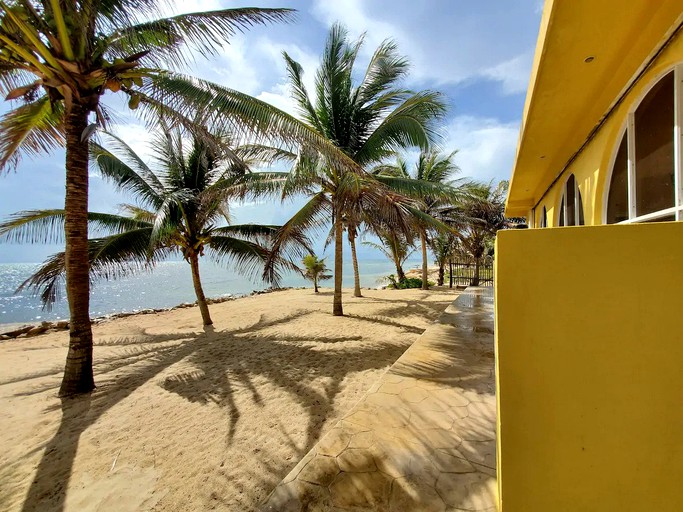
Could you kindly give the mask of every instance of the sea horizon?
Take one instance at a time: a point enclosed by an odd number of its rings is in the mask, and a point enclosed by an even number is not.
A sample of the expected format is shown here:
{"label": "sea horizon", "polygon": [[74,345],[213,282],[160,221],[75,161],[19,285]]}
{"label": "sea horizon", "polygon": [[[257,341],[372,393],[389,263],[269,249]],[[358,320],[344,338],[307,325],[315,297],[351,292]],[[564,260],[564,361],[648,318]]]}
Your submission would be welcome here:
{"label": "sea horizon", "polygon": [[[196,302],[189,265],[182,261],[162,261],[150,272],[141,272],[114,280],[98,280],[91,290],[90,315],[94,318],[120,313],[133,313],[148,309],[169,309],[184,303]],[[41,263],[0,263],[0,325],[64,320],[69,318],[68,306],[65,294],[58,300],[50,311],[43,309],[40,298],[27,289],[14,294],[17,287],[39,267]],[[272,287],[258,279],[251,280],[205,259],[200,268],[204,292],[207,298],[215,299],[246,296]],[[386,276],[395,273],[395,267],[388,259],[372,258],[359,260],[361,286],[365,288],[377,288],[386,284]],[[279,288],[312,287],[312,283],[295,272],[284,274]],[[350,258],[345,258],[343,270],[343,288],[354,287],[353,270]],[[420,264],[419,260],[411,259],[404,266],[405,270]],[[332,287],[332,279],[320,282],[321,287]]]}

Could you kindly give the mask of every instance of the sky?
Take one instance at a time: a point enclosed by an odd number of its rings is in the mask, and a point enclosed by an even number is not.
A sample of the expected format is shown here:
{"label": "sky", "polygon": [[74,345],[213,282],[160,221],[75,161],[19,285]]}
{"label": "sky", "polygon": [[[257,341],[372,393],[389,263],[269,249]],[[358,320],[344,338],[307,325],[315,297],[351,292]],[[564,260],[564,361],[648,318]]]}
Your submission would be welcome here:
{"label": "sky", "polygon": [[[286,52],[303,66],[305,80],[312,82],[329,28],[335,22],[344,23],[353,39],[365,33],[365,42],[356,64],[362,70],[376,46],[386,39],[393,39],[412,65],[403,85],[414,90],[437,90],[444,94],[449,105],[449,112],[442,126],[444,151],[458,150],[455,161],[461,170],[461,175],[484,181],[508,179],[512,169],[518,134],[539,26],[542,0],[469,1],[465,0],[280,0],[248,2],[251,7],[293,7],[298,11],[293,22],[254,28],[235,37],[214,56],[205,57],[193,51],[195,61],[183,71],[257,97],[291,113],[295,113],[288,89],[282,52]],[[0,220],[20,210],[64,207],[64,152],[56,151],[38,159],[24,159],[16,170],[0,176]],[[284,222],[297,210],[298,202],[283,205],[272,203],[233,206],[234,221],[279,224]],[[116,212],[118,205],[129,200],[100,178],[94,170],[90,173],[90,211]],[[1,243],[0,263],[41,261],[61,247],[40,245],[20,245]],[[147,130],[125,113],[115,131],[146,158],[151,155]],[[240,7],[247,4],[230,0],[183,0],[172,8],[176,13]],[[363,248],[359,257],[370,257],[369,249]]]}

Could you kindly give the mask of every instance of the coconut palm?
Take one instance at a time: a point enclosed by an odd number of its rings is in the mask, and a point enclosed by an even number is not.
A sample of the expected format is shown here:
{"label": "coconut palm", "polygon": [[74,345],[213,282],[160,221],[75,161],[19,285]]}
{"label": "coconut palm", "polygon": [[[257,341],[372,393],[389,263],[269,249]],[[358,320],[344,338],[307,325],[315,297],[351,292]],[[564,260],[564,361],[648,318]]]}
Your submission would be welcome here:
{"label": "coconut palm", "polygon": [[382,228],[375,227],[372,232],[380,241],[380,244],[367,240],[363,240],[363,245],[374,248],[382,253],[394,263],[399,284],[407,279],[402,266],[408,258],[415,252],[412,239],[399,232],[386,227]]}
{"label": "coconut palm", "polygon": [[321,280],[331,279],[331,275],[325,263],[325,259],[320,259],[312,253],[304,257],[302,261],[305,269],[304,277],[307,279],[312,281],[314,285],[314,292],[318,294],[318,282]]}
{"label": "coconut palm", "polygon": [[[92,336],[89,313],[88,245],[87,239],[88,137],[97,125],[104,126],[111,118],[111,113],[100,100],[106,92],[122,93],[129,98],[129,107],[135,109],[141,103],[155,110],[163,109],[166,103],[181,106],[189,98],[207,104],[206,96],[196,95],[197,85],[181,77],[166,73],[161,67],[186,62],[186,47],[191,45],[206,54],[213,53],[236,32],[252,25],[284,20],[291,11],[284,9],[237,9],[188,14],[161,18],[162,0],[123,0],[64,2],[41,0],[14,0],[10,2],[0,1],[0,91],[9,100],[20,102],[0,119],[0,168],[17,162],[21,153],[36,154],[64,146],[66,150],[66,193],[64,213],[66,281],[70,312],[70,341],[63,381],[59,392],[61,396],[88,392],[94,388],[92,369]],[[245,113],[249,102],[240,97],[241,103],[230,106]]]}
{"label": "coconut palm", "polygon": [[455,252],[457,239],[454,233],[451,232],[447,233],[440,233],[430,239],[430,244],[429,244],[435,259],[435,263],[439,266],[437,283],[440,287],[444,285],[445,275],[445,267]]}
{"label": "coconut palm", "polygon": [[470,284],[474,286],[479,286],[479,270],[482,258],[495,237],[497,231],[506,227],[507,223],[504,212],[508,181],[501,181],[495,188],[492,183],[470,185],[468,196],[455,206],[444,208],[441,213],[455,229],[456,235],[460,241],[462,249],[474,258],[475,264],[474,275]]}
{"label": "coconut palm", "polygon": [[[425,148],[436,136],[433,124],[446,113],[441,94],[429,91],[415,93],[399,86],[400,81],[408,71],[408,62],[398,54],[396,43],[387,40],[376,49],[360,82],[354,81],[354,66],[364,38],[351,42],[346,29],[336,23],[330,30],[320,65],[316,73],[314,96],[310,95],[304,83],[302,66],[284,52],[292,93],[302,120],[316,133],[325,138],[364,169],[384,159],[398,149],[414,146]],[[326,158],[314,165],[306,165],[307,171],[293,173],[292,186],[284,188],[287,194],[312,193],[312,199],[284,226],[290,231],[309,227],[324,208],[331,218],[334,244],[334,270],[335,288],[333,306],[333,315],[343,315],[342,296],[342,250],[344,222],[353,220],[347,213],[358,209],[361,200],[368,206],[382,203],[382,187],[364,171],[335,169]]]}
{"label": "coconut palm", "polygon": [[[457,151],[447,154],[442,154],[434,150],[426,150],[421,152],[415,164],[413,172],[410,172],[408,163],[399,156],[395,164],[383,164],[376,167],[373,171],[378,179],[393,189],[414,198],[418,199],[418,208],[425,214],[436,218],[445,205],[453,204],[461,199],[467,188],[467,184],[461,180],[454,180],[453,175],[460,171],[454,160]],[[429,226],[419,222],[415,225],[419,233],[422,257],[422,289],[428,289],[428,261],[427,248],[429,244]],[[418,188],[413,187],[418,183],[423,186]],[[424,189],[429,186],[429,190]]]}
{"label": "coconut palm", "polygon": [[[279,227],[249,224],[218,226],[221,221],[229,220],[229,201],[250,195],[257,196],[271,189],[281,176],[273,173],[250,173],[241,160],[236,160],[225,144],[210,144],[204,139],[194,139],[189,149],[182,130],[167,127],[163,123],[153,145],[156,151],[157,169],[151,169],[121,138],[106,134],[111,151],[96,143],[91,143],[92,160],[104,178],[110,180],[120,189],[134,194],[139,204],[123,206],[123,215],[90,213],[91,230],[106,231],[107,235],[89,240],[90,275],[93,279],[116,277],[137,270],[150,268],[159,260],[173,254],[181,254],[190,265],[196,297],[204,325],[211,325],[212,321],[200,279],[199,260],[206,253],[219,264],[229,264],[232,270],[254,276],[261,273],[270,256],[268,245]],[[50,235],[65,218],[63,209],[38,212],[22,212],[0,227],[0,234],[19,241],[37,241]],[[49,303],[57,299],[61,280],[65,270],[65,253],[59,253],[48,260],[23,286],[31,286],[41,291],[44,302]],[[286,260],[278,260],[279,267],[290,266]],[[278,272],[271,274],[277,282]],[[300,240],[305,248],[308,244]]]}

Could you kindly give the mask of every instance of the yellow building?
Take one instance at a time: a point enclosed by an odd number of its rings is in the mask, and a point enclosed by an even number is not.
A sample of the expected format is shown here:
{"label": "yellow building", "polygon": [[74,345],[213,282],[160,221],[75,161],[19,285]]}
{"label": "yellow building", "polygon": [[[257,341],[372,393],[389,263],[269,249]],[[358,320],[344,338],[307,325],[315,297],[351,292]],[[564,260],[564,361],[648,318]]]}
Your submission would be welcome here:
{"label": "yellow building", "polygon": [[499,509],[503,512],[616,511],[683,511],[683,222],[683,190],[683,0],[546,0],[506,210],[508,216],[526,216],[532,229],[501,232],[496,245],[496,318]]}

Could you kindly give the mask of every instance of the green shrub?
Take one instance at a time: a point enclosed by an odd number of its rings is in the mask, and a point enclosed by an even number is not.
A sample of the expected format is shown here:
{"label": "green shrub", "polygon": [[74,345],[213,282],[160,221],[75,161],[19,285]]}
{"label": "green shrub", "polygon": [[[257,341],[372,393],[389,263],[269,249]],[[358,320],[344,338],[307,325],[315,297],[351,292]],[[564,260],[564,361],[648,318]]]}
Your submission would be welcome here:
{"label": "green shrub", "polygon": [[[422,287],[422,280],[419,278],[410,278],[406,277],[397,281],[395,275],[392,274],[386,277],[389,282],[386,288],[395,289],[413,289]],[[427,281],[429,286],[434,286],[435,283]]]}

